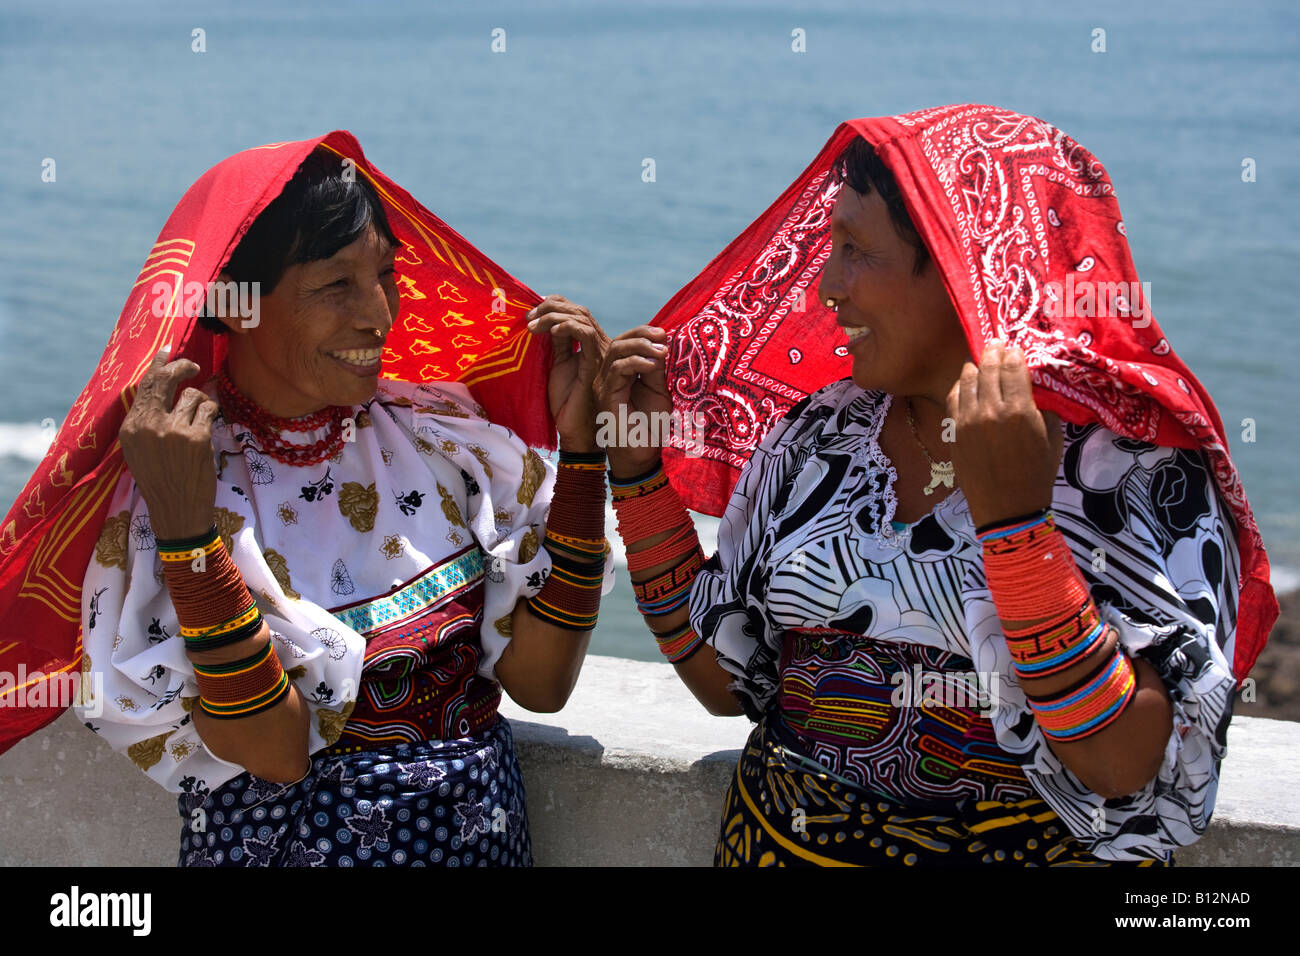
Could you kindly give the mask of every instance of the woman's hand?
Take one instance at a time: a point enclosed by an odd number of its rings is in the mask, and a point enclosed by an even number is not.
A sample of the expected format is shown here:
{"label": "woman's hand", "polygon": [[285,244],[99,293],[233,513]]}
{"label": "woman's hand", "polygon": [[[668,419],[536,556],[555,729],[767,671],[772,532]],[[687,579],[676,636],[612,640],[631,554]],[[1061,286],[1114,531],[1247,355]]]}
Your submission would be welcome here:
{"label": "woman's hand", "polygon": [[[553,348],[553,360],[548,382],[548,402],[559,432],[561,448],[576,452],[593,452],[598,450],[592,384],[600,367],[610,340],[586,309],[560,296],[548,296],[528,313],[530,331],[534,334],[550,334]],[[580,350],[573,351],[576,342]]]}
{"label": "woman's hand", "polygon": [[[636,416],[645,416],[647,427],[641,433],[657,437],[660,431],[647,423],[663,420],[652,416],[673,411],[666,380],[667,332],[659,327],[639,326],[617,337],[610,344],[595,383],[595,398],[598,412],[607,413],[615,423],[629,422]],[[615,476],[628,478],[650,471],[660,462],[661,446],[652,440],[640,447],[629,447],[624,443],[625,435],[619,435],[606,449],[610,470]]]}
{"label": "woman's hand", "polygon": [[972,520],[976,527],[1050,507],[1064,442],[1059,417],[1051,412],[1040,412],[1034,402],[1029,371],[1019,348],[1006,349],[999,339],[988,344],[979,366],[968,361],[947,397],[947,411],[956,423],[956,441],[952,451],[955,478],[969,504]]}
{"label": "woman's hand", "polygon": [[151,526],[156,536],[165,539],[188,538],[202,533],[212,526],[215,501],[216,477],[211,444],[211,426],[220,406],[195,388],[186,387],[173,407],[171,397],[178,382],[199,372],[199,366],[188,358],[167,362],[167,352],[159,350],[141,380],[134,400],[120,428],[119,437],[124,459],[149,508]]}

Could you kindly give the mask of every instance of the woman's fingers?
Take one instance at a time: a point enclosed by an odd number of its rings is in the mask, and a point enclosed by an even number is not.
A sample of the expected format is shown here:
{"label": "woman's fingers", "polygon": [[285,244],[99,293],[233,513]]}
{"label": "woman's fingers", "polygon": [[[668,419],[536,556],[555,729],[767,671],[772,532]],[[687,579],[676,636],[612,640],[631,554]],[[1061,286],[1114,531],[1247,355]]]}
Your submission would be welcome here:
{"label": "woman's fingers", "polygon": [[528,313],[528,330],[534,334],[550,334],[556,362],[566,362],[574,359],[573,342],[579,342],[581,354],[577,357],[581,374],[589,381],[595,374],[595,369],[603,358],[609,339],[599,325],[586,309],[559,296],[549,296]]}
{"label": "woman's fingers", "polygon": [[616,383],[615,390],[620,391],[625,387],[630,389],[632,382],[639,376],[647,376],[655,370],[657,364],[653,359],[638,355],[629,355],[607,364],[610,383]]}
{"label": "woman's fingers", "polygon": [[181,426],[189,426],[192,422],[196,410],[202,402],[207,400],[207,396],[198,389],[191,387],[186,387],[179,397],[171,413],[177,424]]}
{"label": "woman's fingers", "polygon": [[529,329],[535,331],[539,322],[547,316],[557,314],[564,315],[583,316],[589,319],[591,318],[590,312],[584,307],[568,300],[561,296],[548,296],[526,314],[529,321]]}
{"label": "woman's fingers", "polygon": [[599,405],[607,410],[630,401],[633,386],[639,384],[655,392],[667,395],[665,364],[667,353],[667,332],[656,327],[644,325],[628,331],[609,341],[605,349],[604,359],[594,382]]}
{"label": "woman's fingers", "polygon": [[667,331],[660,327],[649,325],[640,325],[624,333],[618,337],[619,339],[628,338],[639,338],[646,339],[663,344],[667,341],[668,335]]}
{"label": "woman's fingers", "polygon": [[536,321],[536,325],[532,330],[534,334],[551,334],[553,342],[560,336],[585,339],[590,338],[593,342],[598,330],[592,320],[567,314],[550,314]]}
{"label": "woman's fingers", "polygon": [[617,358],[607,357],[598,374],[595,383],[598,402],[602,408],[609,409],[615,405],[626,403],[630,396],[631,389],[639,376],[650,374],[654,368],[654,360],[645,356],[632,354]]}
{"label": "woman's fingers", "polygon": [[1013,407],[1027,408],[1033,404],[1032,395],[1032,385],[1027,364],[1019,347],[1011,346],[1004,351],[999,373],[1000,392],[1003,402]]}
{"label": "woman's fingers", "polygon": [[550,331],[556,325],[572,321],[591,320],[583,314],[564,311],[552,311],[533,318],[528,325],[529,331],[535,334],[544,334]]}
{"label": "woman's fingers", "polygon": [[[604,335],[594,322],[571,319],[550,325],[549,330],[552,338],[555,361],[575,361],[578,365],[579,379],[588,385],[593,380],[605,354]],[[580,350],[574,353],[572,346],[576,341]]]}
{"label": "woman's fingers", "polygon": [[592,321],[591,323],[577,323],[572,335],[581,345],[577,356],[579,365],[579,380],[589,386],[592,382],[604,359],[607,346],[607,341],[601,329]]}
{"label": "woman's fingers", "polygon": [[979,406],[991,415],[995,415],[1002,403],[1001,380],[1001,369],[1004,350],[1003,342],[999,339],[994,339],[988,343],[980,360],[977,391]]}
{"label": "woman's fingers", "polygon": [[191,425],[201,431],[210,441],[211,437],[211,429],[214,421],[220,410],[220,405],[216,402],[209,399],[200,403],[197,407]]}
{"label": "woman's fingers", "polygon": [[141,403],[141,408],[145,411],[157,410],[165,414],[172,410],[171,398],[179,381],[192,376],[199,371],[199,366],[191,360],[182,358],[174,361],[168,361],[169,352],[160,350],[151,361],[150,365],[142,377],[138,387],[135,401]]}
{"label": "woman's fingers", "polygon": [[629,355],[641,355],[649,358],[663,360],[668,352],[666,343],[654,341],[648,338],[638,337],[631,337],[630,333],[612,340],[607,351],[607,355],[610,360],[616,360]]}
{"label": "woman's fingers", "polygon": [[648,371],[641,373],[641,384],[655,393],[668,397],[668,390],[666,378],[666,365],[667,349],[660,350],[656,343],[652,348],[652,364]]}
{"label": "woman's fingers", "polygon": [[955,388],[957,392],[957,407],[953,418],[959,423],[974,413],[978,397],[979,369],[973,362],[965,362]]}
{"label": "woman's fingers", "polygon": [[945,400],[945,405],[947,416],[954,422],[960,421],[961,377],[959,376],[950,389]]}

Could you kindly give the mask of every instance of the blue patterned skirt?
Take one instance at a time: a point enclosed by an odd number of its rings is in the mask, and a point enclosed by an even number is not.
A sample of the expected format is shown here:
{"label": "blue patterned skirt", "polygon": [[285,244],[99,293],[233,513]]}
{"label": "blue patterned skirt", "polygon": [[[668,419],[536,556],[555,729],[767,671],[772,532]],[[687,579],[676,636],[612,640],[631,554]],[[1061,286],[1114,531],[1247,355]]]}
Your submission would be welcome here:
{"label": "blue patterned skirt", "polygon": [[183,820],[178,866],[531,866],[532,859],[523,782],[508,721],[502,716],[495,725],[471,737],[388,746],[345,756],[317,755],[304,779],[292,784],[273,783],[245,772],[210,792],[198,781],[186,781],[177,805]]}

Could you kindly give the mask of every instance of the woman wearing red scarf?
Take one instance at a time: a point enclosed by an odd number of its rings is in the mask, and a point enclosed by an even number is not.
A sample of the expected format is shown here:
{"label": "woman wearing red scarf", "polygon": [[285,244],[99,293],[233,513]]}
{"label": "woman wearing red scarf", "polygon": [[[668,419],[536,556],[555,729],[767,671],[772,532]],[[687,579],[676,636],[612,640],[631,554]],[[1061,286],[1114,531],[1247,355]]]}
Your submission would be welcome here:
{"label": "woman wearing red scarf", "polygon": [[[756,724],[725,800],[716,860],[720,865],[1161,865],[1203,833],[1211,816],[1236,683],[1247,674],[1277,613],[1262,545],[1209,396],[1169,348],[1137,280],[1112,186],[1098,160],[1047,122],[986,106],[953,106],[844,124],[797,182],[648,325],[613,341],[597,383],[598,406],[705,418],[704,449],[608,448],[615,505],[641,612],[683,680],[713,714],[747,714]],[[705,560],[683,505],[723,516],[717,553]]]}
{"label": "woman wearing red scarf", "polygon": [[[590,384],[606,339],[585,310],[557,297],[540,301],[368,163],[352,135],[338,131],[320,139],[248,149],[214,167],[183,197],[150,255],[93,378],[8,521],[0,595],[8,620],[25,623],[32,637],[0,648],[48,685],[81,665],[76,710],[87,726],[179,798],[182,865],[528,865],[532,860],[523,786],[508,722],[497,713],[502,689],[529,710],[556,711],[572,691],[612,568],[603,537],[604,457],[595,444]],[[41,695],[43,706],[12,709],[5,745],[59,713],[53,696]],[[558,470],[529,447],[552,447],[560,434]],[[81,589],[38,590],[48,580],[81,581]],[[44,501],[45,521],[30,521],[33,501]],[[80,605],[80,632],[62,611]]]}

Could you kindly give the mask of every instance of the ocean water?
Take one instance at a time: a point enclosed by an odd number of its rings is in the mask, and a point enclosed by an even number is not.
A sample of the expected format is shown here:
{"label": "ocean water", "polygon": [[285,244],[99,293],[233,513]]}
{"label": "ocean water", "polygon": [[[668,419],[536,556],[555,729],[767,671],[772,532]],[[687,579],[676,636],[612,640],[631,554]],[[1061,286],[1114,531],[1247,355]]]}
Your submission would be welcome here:
{"label": "ocean water", "polygon": [[[1300,194],[1300,13],[1292,2],[1032,3],[777,3],[355,3],[7,2],[0,12],[0,211],[0,505],[6,512],[42,454],[49,423],[60,422],[94,367],[142,260],[176,201],[204,169],[241,148],[344,128],[353,130],[375,163],[489,255],[542,294],[559,293],[587,305],[612,335],[644,322],[791,182],[842,120],[953,102],[994,103],[1045,117],[1099,155],[1115,183],[1138,268],[1169,341],[1215,396],[1282,588],[1295,588],[1300,561],[1297,322],[1292,285],[1300,257],[1296,196]],[[592,645],[593,651],[651,660],[657,657],[622,574]],[[56,160],[57,182],[41,182],[41,163]],[[640,179],[644,158],[656,160],[656,182]],[[205,30],[206,53],[191,51],[194,29]],[[506,52],[490,51],[496,28],[505,30]],[[1256,181],[1242,182],[1244,159],[1255,160]],[[806,53],[792,52],[794,30],[804,30]],[[1106,52],[1091,51],[1096,29],[1105,30]],[[1255,442],[1242,441],[1246,419],[1255,424]]]}

